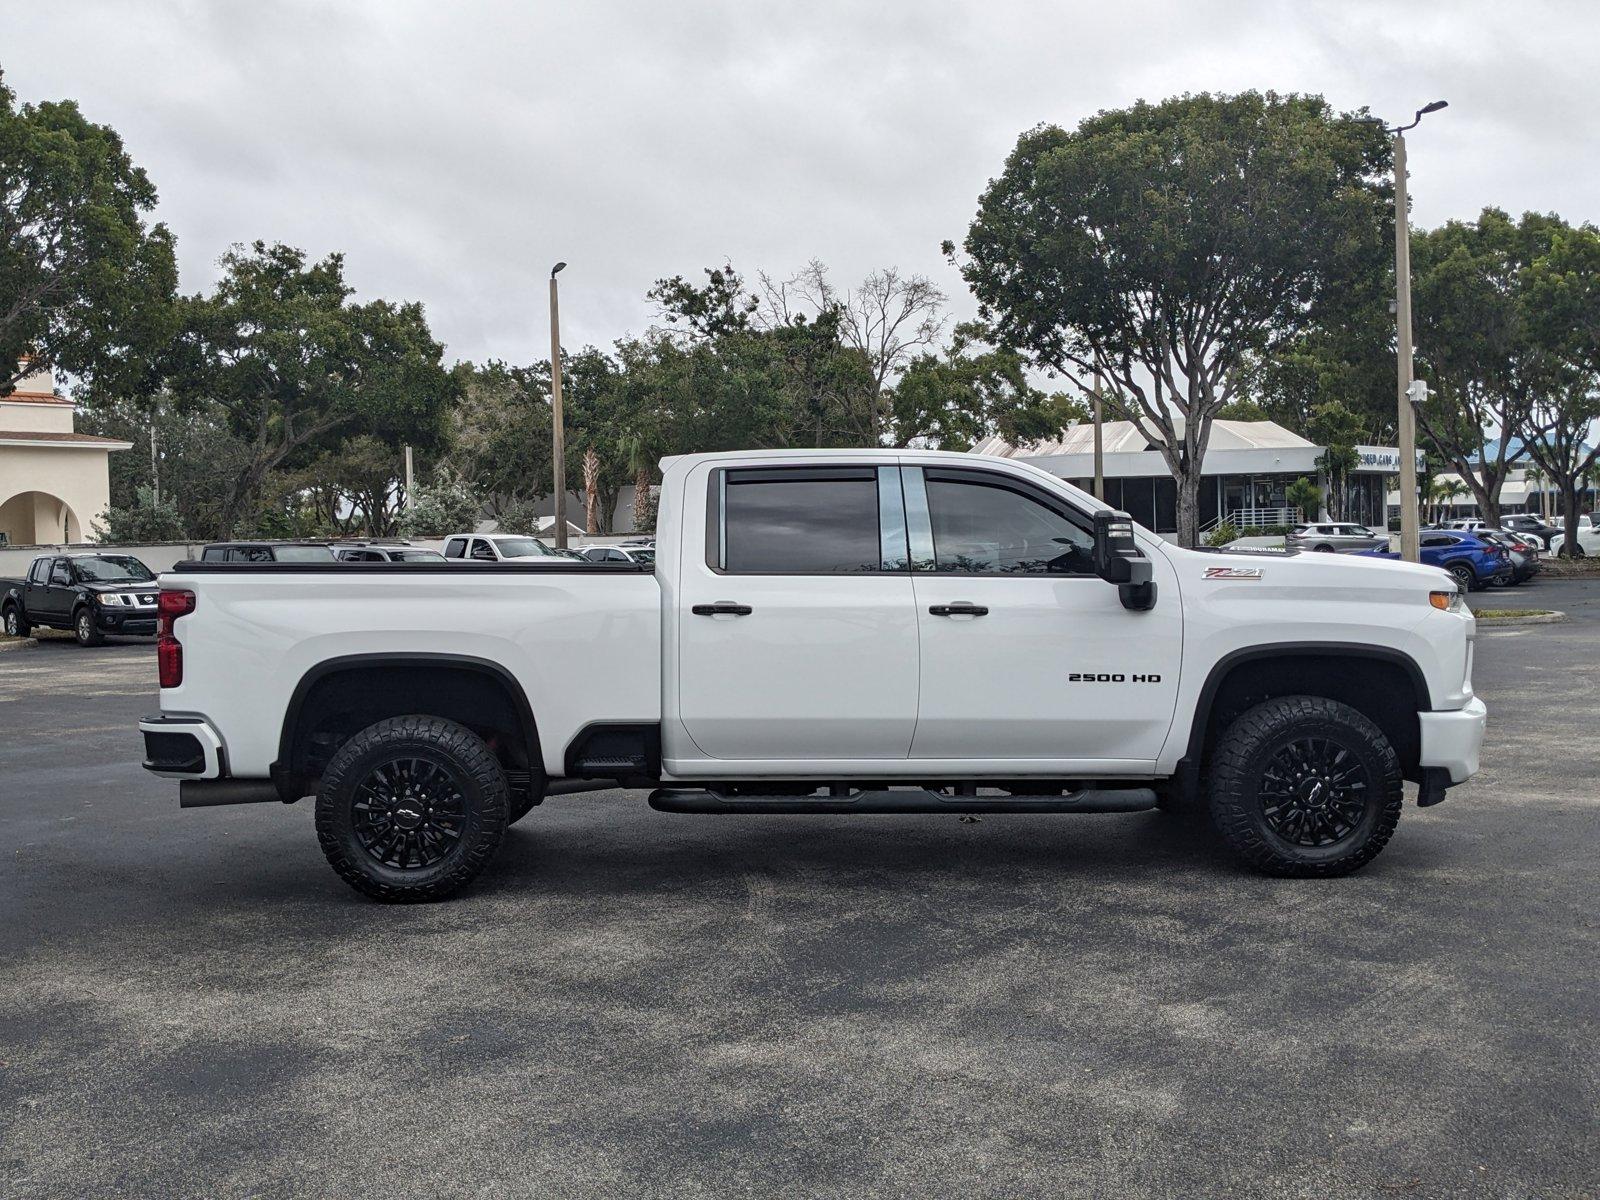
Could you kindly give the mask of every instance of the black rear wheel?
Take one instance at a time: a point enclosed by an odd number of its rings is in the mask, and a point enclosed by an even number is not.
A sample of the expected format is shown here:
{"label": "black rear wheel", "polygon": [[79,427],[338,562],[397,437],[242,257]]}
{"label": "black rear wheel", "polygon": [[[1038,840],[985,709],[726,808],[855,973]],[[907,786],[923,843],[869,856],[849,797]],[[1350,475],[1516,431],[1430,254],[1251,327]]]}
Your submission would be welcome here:
{"label": "black rear wheel", "polygon": [[337,751],[324,773],[316,804],[316,826],[322,849],[338,875],[368,896],[394,903],[444,899],[470,883],[497,849],[507,823],[509,796],[504,771],[482,739],[461,725],[440,718],[417,715],[382,720],[357,734]]}
{"label": "black rear wheel", "polygon": [[1398,757],[1382,730],[1352,707],[1323,697],[1293,696],[1270,700],[1243,713],[1222,733],[1213,752],[1210,776],[1210,805],[1214,824],[1234,852],[1261,871],[1285,876],[1335,876],[1359,869],[1379,853],[1397,827],[1404,790]]}
{"label": "black rear wheel", "polygon": [[1463,563],[1456,563],[1449,566],[1450,573],[1456,580],[1462,593],[1465,594],[1475,589],[1477,585],[1475,575],[1470,566]]}

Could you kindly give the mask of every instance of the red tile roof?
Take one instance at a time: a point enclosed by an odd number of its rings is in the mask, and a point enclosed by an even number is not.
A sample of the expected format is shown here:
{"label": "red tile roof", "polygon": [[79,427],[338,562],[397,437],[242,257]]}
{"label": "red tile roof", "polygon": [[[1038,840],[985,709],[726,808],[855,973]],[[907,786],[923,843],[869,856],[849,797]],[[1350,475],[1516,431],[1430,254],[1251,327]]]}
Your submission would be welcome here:
{"label": "red tile roof", "polygon": [[0,403],[54,404],[61,405],[69,405],[73,403],[71,399],[57,395],[53,393],[16,391],[0,398]]}

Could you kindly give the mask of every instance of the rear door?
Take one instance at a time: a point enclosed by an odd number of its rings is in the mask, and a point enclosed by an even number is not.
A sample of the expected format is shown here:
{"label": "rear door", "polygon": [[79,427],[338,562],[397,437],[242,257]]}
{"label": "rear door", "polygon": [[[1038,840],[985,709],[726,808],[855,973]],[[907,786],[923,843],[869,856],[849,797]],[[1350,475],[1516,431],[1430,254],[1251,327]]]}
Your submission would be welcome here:
{"label": "rear door", "polygon": [[1002,760],[1044,771],[1052,763],[1142,764],[1156,760],[1173,720],[1182,650],[1182,606],[1171,564],[1160,554],[1151,557],[1158,599],[1149,611],[1131,611],[1122,605],[1118,589],[1092,573],[1092,518],[1056,492],[1026,479],[981,467],[904,468],[906,502],[921,648],[919,717],[910,756],[914,759]]}
{"label": "rear door", "polygon": [[904,760],[917,722],[918,627],[908,569],[898,467],[855,462],[835,466],[706,467],[687,478],[698,500],[683,523],[678,593],[673,600],[678,631],[678,716],[695,747],[708,758],[723,760]]}

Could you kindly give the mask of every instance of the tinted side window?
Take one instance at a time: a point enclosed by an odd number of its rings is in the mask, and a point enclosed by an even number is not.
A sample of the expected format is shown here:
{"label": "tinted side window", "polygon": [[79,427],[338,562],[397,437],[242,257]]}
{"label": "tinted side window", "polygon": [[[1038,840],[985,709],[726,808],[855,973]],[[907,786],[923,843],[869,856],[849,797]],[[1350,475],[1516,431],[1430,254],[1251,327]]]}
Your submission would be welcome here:
{"label": "tinted side window", "polygon": [[465,548],[465,538],[450,538],[443,552],[446,558],[460,558],[464,556]]}
{"label": "tinted side window", "polygon": [[1433,548],[1446,547],[1456,544],[1456,538],[1443,535],[1435,535],[1425,537],[1420,541],[1420,546]]}
{"label": "tinted side window", "polygon": [[224,548],[216,547],[206,547],[202,553],[202,561],[219,561],[223,560],[227,557],[227,553]]}
{"label": "tinted side window", "polygon": [[1060,512],[994,476],[994,482],[980,481],[970,476],[945,476],[931,469],[925,475],[937,571],[970,574],[1092,574],[1093,535]]}
{"label": "tinted side window", "polygon": [[66,559],[57,559],[53,567],[50,582],[52,586],[70,586],[72,579],[70,565]]}
{"label": "tinted side window", "polygon": [[480,539],[474,539],[472,543],[471,558],[480,561],[496,561],[495,552],[488,542]]}
{"label": "tinted side window", "polygon": [[874,467],[800,470],[770,469],[728,470],[724,479],[723,566],[730,573],[839,574],[879,571],[881,565],[877,479]]}
{"label": "tinted side window", "polygon": [[41,559],[32,564],[29,579],[36,584],[44,584],[47,577],[50,561],[46,559]]}

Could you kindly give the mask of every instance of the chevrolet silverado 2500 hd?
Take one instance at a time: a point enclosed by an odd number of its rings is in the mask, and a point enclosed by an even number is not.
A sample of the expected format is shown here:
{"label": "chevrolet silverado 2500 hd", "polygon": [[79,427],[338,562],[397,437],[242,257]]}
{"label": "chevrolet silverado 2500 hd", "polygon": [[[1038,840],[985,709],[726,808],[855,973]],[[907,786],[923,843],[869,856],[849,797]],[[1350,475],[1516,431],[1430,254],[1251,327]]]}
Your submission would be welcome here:
{"label": "chevrolet silverado 2500 hd", "polygon": [[1280,876],[1342,875],[1372,860],[1396,829],[1406,779],[1426,806],[1476,771],[1486,712],[1471,687],[1474,622],[1452,578],[1435,568],[1335,555],[1198,552],[1172,546],[1064,482],[1026,464],[954,453],[899,451],[774,451],[689,456],[664,461],[655,569],[633,564],[185,563],[160,577],[160,713],[141,722],[149,770],[180,780],[183,807],[315,796],[315,829],[331,865],[352,886],[387,901],[441,898],[472,880],[507,829],[548,795],[608,787],[650,788],[652,807],[679,813],[1122,812],[1203,799],[1222,838],[1245,863]]}

